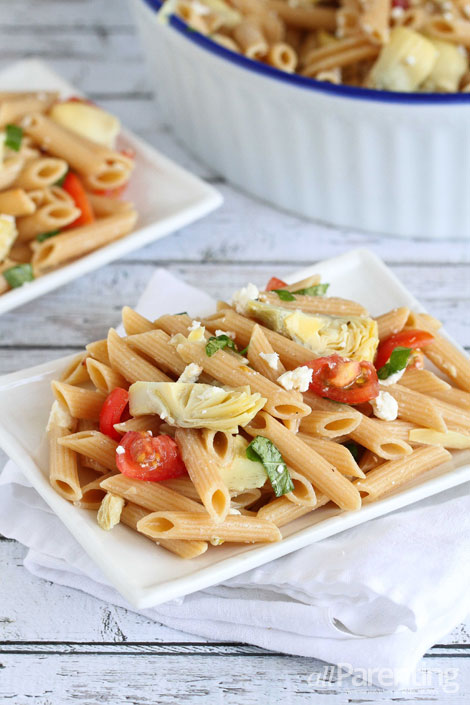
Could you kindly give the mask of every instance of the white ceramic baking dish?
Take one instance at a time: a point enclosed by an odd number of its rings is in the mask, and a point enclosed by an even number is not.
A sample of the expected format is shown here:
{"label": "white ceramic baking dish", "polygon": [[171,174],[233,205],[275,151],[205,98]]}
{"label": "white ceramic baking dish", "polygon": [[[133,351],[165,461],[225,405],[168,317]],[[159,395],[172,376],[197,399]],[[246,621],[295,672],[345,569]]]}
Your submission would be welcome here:
{"label": "white ceramic baking dish", "polygon": [[173,18],[169,26],[157,21],[156,14],[161,0],[130,0],[142,39],[161,113],[187,148],[204,162],[239,187],[275,205],[307,217],[350,228],[411,237],[442,238],[470,238],[470,94],[404,94],[333,85],[282,72],[229,51],[186,27],[180,20]]}

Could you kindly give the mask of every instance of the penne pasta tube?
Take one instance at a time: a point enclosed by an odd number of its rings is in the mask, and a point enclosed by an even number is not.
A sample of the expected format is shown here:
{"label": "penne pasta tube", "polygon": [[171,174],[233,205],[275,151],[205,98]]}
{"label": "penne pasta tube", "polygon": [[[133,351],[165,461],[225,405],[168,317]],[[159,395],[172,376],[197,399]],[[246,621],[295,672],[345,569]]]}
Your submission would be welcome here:
{"label": "penne pasta tube", "polygon": [[[37,209],[33,214],[26,216],[17,219],[18,238],[18,242],[29,242],[39,235],[60,229],[74,222],[80,215],[80,210],[73,205],[66,202],[62,202],[54,201]],[[67,235],[57,235],[53,238],[48,239],[42,243],[33,243],[41,247],[49,243],[59,237],[67,237]]]}
{"label": "penne pasta tube", "polygon": [[36,206],[34,202],[23,188],[14,188],[0,193],[0,213],[13,216],[15,217],[28,215],[32,214],[36,210]]}
{"label": "penne pasta tube", "polygon": [[279,530],[274,524],[257,517],[238,515],[230,515],[221,523],[217,523],[210,517],[202,513],[196,513],[162,511],[152,513],[137,522],[137,531],[155,539],[164,539],[169,538],[189,540],[208,540],[215,543],[222,541],[245,543],[263,543],[280,541],[282,537]]}
{"label": "penne pasta tube", "polygon": [[379,54],[380,48],[377,44],[371,42],[367,37],[361,36],[339,39],[333,44],[329,44],[323,47],[312,49],[305,59],[305,68],[301,71],[302,75],[311,77],[320,72],[339,67],[345,67],[357,62],[376,58]]}
{"label": "penne pasta tube", "polygon": [[269,438],[278,448],[286,463],[309,480],[319,490],[330,498],[342,509],[352,510],[359,509],[361,504],[359,494],[354,490],[353,485],[326,460],[297,436],[287,429],[279,422],[264,411],[261,411],[244,429],[251,436],[255,437],[259,435]]}
{"label": "penne pasta tube", "polygon": [[289,470],[292,482],[294,486],[294,490],[285,495],[287,499],[295,504],[306,506],[313,508],[316,504],[316,496],[315,491],[311,483],[302,475],[290,469]]}
{"label": "penne pasta tube", "polygon": [[245,18],[233,29],[233,36],[237,44],[241,49],[242,53],[250,59],[260,59],[265,57],[268,52],[269,47],[265,37],[258,23],[251,18]]}
{"label": "penne pasta tube", "polygon": [[97,220],[93,223],[72,229],[48,239],[41,243],[34,243],[35,251],[33,257],[33,265],[36,271],[42,273],[108,244],[128,234],[133,228],[137,219],[137,213],[132,210]]}
{"label": "penne pasta tube", "polygon": [[219,350],[210,357],[206,354],[205,347],[199,343],[186,342],[177,344],[177,352],[187,363],[194,362],[200,366],[215,379],[225,384],[237,388],[248,384],[252,392],[257,392],[266,399],[265,408],[274,416],[278,418],[293,418],[302,417],[310,413],[309,407],[298,399],[300,395],[284,390],[269,380],[245,365],[242,358],[228,353],[223,350]]}
{"label": "penne pasta tube", "polygon": [[380,457],[386,459],[394,459],[403,457],[412,453],[412,448],[408,443],[397,435],[385,433],[383,425],[378,419],[370,418],[363,415],[359,426],[350,433],[350,438]]}
{"label": "penne pasta tube", "polygon": [[293,47],[285,42],[277,41],[269,49],[266,57],[269,64],[282,71],[289,73],[293,73],[297,67],[298,57]]}
{"label": "penne pasta tube", "polygon": [[433,334],[442,327],[442,322],[429,314],[425,313],[410,311],[405,327],[409,328],[425,330]]}
{"label": "penne pasta tube", "polygon": [[450,341],[434,332],[434,341],[423,348],[423,352],[428,359],[454,382],[456,386],[465,391],[470,393],[470,362],[466,355],[456,348]]}
{"label": "penne pasta tube", "polygon": [[336,30],[336,20],[334,8],[324,7],[310,7],[292,6],[280,0],[268,0],[266,4],[267,8],[272,10],[289,26],[297,27],[304,30],[321,29],[332,31]]}
{"label": "penne pasta tube", "polygon": [[365,474],[376,467],[384,462],[383,459],[378,456],[374,453],[368,449],[366,449],[361,457],[359,465],[364,474],[364,478],[366,476]]}
{"label": "penne pasta tube", "polygon": [[179,493],[196,501],[200,502],[201,500],[196,488],[190,478],[185,476],[163,481],[162,482],[163,485]]}
{"label": "penne pasta tube", "polygon": [[99,415],[106,396],[100,392],[90,390],[74,386],[63,382],[53,381],[51,385],[55,398],[65,407],[74,418],[79,419],[89,419],[94,421],[99,419]]}
{"label": "penne pasta tube", "polygon": [[135,209],[132,203],[127,201],[122,201],[116,198],[92,193],[87,193],[87,197],[92,208],[94,214],[97,218],[101,218]]}
{"label": "penne pasta tube", "polygon": [[400,332],[405,325],[409,316],[409,309],[406,307],[399,307],[379,316],[375,319],[377,323],[379,340],[383,340],[396,333]]}
{"label": "penne pasta tube", "polygon": [[54,92],[37,91],[39,92],[20,92],[16,93],[10,92],[6,92],[0,93],[0,128],[17,122],[32,112],[46,112],[57,98],[58,94]]}
{"label": "penne pasta tube", "polygon": [[79,353],[64,370],[59,380],[69,385],[78,385],[89,381],[90,379],[86,365],[86,353]]}
{"label": "penne pasta tube", "polygon": [[223,466],[229,465],[232,462],[234,454],[234,439],[232,434],[224,431],[217,431],[209,429],[201,429],[201,438],[203,446],[208,454],[217,462]]}
{"label": "penne pasta tube", "polygon": [[10,266],[13,266],[13,263],[29,263],[31,259],[32,253],[30,245],[27,243],[17,243],[15,242],[12,246],[8,255],[9,259],[13,260]]}
{"label": "penne pasta tube", "polygon": [[335,438],[352,433],[359,425],[361,421],[361,417],[357,414],[350,414],[348,410],[344,411],[340,410],[336,412],[332,411],[312,410],[308,416],[301,420],[300,429],[304,434],[313,434],[327,438]]}
{"label": "penne pasta tube", "polygon": [[[154,539],[150,536],[146,536],[160,546],[182,558],[191,559],[203,554],[207,551],[208,545],[206,541],[184,541],[172,539]],[[137,531],[137,523],[148,515],[148,510],[132,503],[127,503],[121,513],[121,522],[133,530]]]}
{"label": "penne pasta tube", "polygon": [[24,159],[20,156],[16,155],[5,159],[0,170],[0,191],[11,187],[14,183],[24,164]]}
{"label": "penne pasta tube", "polygon": [[364,9],[361,15],[361,19],[360,23],[363,30],[366,34],[370,36],[372,40],[381,44],[387,42],[389,38],[389,21],[391,6],[390,0],[365,0],[364,5]]}
{"label": "penne pasta tube", "polygon": [[382,388],[394,397],[398,404],[398,415],[401,419],[427,427],[446,432],[447,428],[442,411],[438,406],[438,400],[434,400],[430,397],[419,393],[399,384],[394,384],[386,387]]}
{"label": "penne pasta tube", "polygon": [[140,381],[171,382],[172,380],[154,365],[150,363],[131,349],[123,339],[119,336],[115,330],[111,328],[108,333],[107,348],[111,367],[118,372],[130,383]]}
{"label": "penne pasta tube", "polygon": [[435,392],[446,392],[452,387],[446,382],[429,370],[422,369],[418,369],[414,367],[407,367],[400,380],[400,384],[420,393],[434,396]]}
{"label": "penne pasta tube", "polygon": [[354,482],[361,493],[365,504],[388,495],[396,490],[404,484],[451,459],[450,453],[443,448],[433,446],[418,448],[413,453],[405,458],[385,462],[369,472],[364,480],[360,479]]}
{"label": "penne pasta tube", "polygon": [[231,494],[231,509],[238,509],[236,510],[244,509],[250,506],[260,499],[261,495],[261,491],[257,488],[253,488],[240,493]]}
{"label": "penne pasta tube", "polygon": [[154,324],[143,316],[126,305],[122,310],[122,322],[127,335],[130,336],[155,330]]}
{"label": "penne pasta tube", "polygon": [[74,502],[75,505],[81,508],[98,510],[106,494],[106,491],[100,487],[100,483],[107,477],[111,477],[115,473],[106,471],[106,475],[102,475],[88,482],[82,486],[82,495],[80,499]]}
{"label": "penne pasta tube", "polygon": [[230,495],[227,487],[223,481],[217,464],[206,448],[199,431],[194,429],[176,429],[175,438],[190,478],[196,489],[198,494],[212,521],[216,523],[222,523],[227,516],[230,508]]}
{"label": "penne pasta tube", "polygon": [[136,504],[150,511],[180,511],[196,513],[201,512],[205,514],[205,510],[202,505],[164,486],[159,482],[147,482],[127,477],[123,474],[119,473],[102,480],[101,485],[102,489]]}
{"label": "penne pasta tube", "polygon": [[82,496],[82,492],[79,481],[77,459],[76,453],[72,449],[63,446],[58,442],[70,433],[70,429],[54,424],[52,424],[48,431],[49,443],[49,480],[51,485],[56,491],[56,492],[69,501],[74,502],[79,500]]}
{"label": "penne pasta tube", "polygon": [[189,328],[192,323],[192,319],[186,314],[182,314],[178,315],[165,315],[160,317],[154,321],[154,325],[157,329],[161,329],[169,336],[180,334],[187,336]]}
{"label": "penne pasta tube", "polygon": [[95,461],[108,470],[116,471],[116,454],[117,442],[98,431],[90,430],[88,431],[82,431],[64,436],[58,440],[59,444]]}
{"label": "penne pasta tube", "polygon": [[361,305],[355,302],[335,297],[295,295],[295,301],[285,301],[279,298],[278,293],[266,292],[262,292],[259,297],[260,301],[291,310],[300,310],[306,313],[317,313],[340,316],[355,316],[368,315],[367,310]]}
{"label": "penne pasta tube", "polygon": [[359,477],[363,478],[364,474],[349,450],[344,446],[339,443],[328,440],[317,438],[307,434],[300,433],[298,437],[307,445],[312,448],[340,471],[344,475],[354,477]]}
{"label": "penne pasta tube", "polygon": [[123,375],[122,375],[111,367],[90,357],[86,357],[86,369],[91,380],[97,390],[107,395],[115,388],[119,387],[127,389],[129,385]]}
{"label": "penne pasta tube", "polygon": [[110,366],[110,361],[108,351],[107,339],[102,339],[104,340],[95,341],[87,345],[86,348],[87,351],[90,356],[106,365]]}
{"label": "penne pasta tube", "polygon": [[251,367],[268,379],[273,382],[277,382],[278,377],[283,374],[286,370],[280,361],[279,356],[274,350],[260,326],[257,324],[253,327],[248,347],[247,356]]}
{"label": "penne pasta tube", "polygon": [[423,27],[423,32],[430,37],[447,42],[451,42],[462,46],[468,48],[470,47],[470,23],[466,20],[453,17],[446,18],[445,16],[433,16],[428,20]]}
{"label": "penne pasta tube", "polygon": [[155,362],[156,365],[174,376],[179,377],[183,372],[187,365],[178,354],[175,349],[174,345],[170,344],[170,338],[163,330],[152,330],[144,333],[129,335],[125,342],[134,350],[137,350],[142,353]]}
{"label": "penne pasta tube", "polygon": [[295,504],[288,500],[286,496],[277,498],[266,504],[257,511],[257,518],[271,522],[277,526],[281,527],[327,504],[330,500],[324,495],[317,494],[317,503],[313,508],[305,505]]}
{"label": "penne pasta tube", "polygon": [[27,161],[17,178],[15,182],[15,187],[27,190],[43,189],[54,185],[65,175],[68,169],[67,162],[62,159],[41,156]]}
{"label": "penne pasta tube", "polygon": [[128,420],[114,425],[114,429],[123,435],[129,431],[151,431],[152,435],[158,435],[160,431],[161,421],[159,417],[155,415],[147,415],[128,419]]}

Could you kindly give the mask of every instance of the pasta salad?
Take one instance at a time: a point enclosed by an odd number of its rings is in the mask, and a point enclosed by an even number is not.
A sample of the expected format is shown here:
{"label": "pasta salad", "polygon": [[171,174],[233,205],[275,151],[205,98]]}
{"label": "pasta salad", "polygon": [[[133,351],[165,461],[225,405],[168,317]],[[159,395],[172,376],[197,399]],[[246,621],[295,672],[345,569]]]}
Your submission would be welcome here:
{"label": "pasta salad", "polygon": [[207,36],[225,48],[270,65],[282,71],[336,84],[344,84],[392,91],[457,92],[470,90],[469,50],[470,46],[470,3],[466,0],[317,0],[166,0],[160,13],[163,18],[176,13],[191,29]]}
{"label": "pasta salad", "polygon": [[57,268],[128,234],[135,226],[137,215],[132,203],[120,199],[129,181],[134,165],[133,155],[114,146],[121,128],[118,119],[90,102],[77,97],[62,101],[55,92],[19,93],[0,93],[0,294],[21,286]]}
{"label": "pasta salad", "polygon": [[401,307],[374,318],[357,302],[327,295],[328,285],[315,276],[289,285],[274,276],[262,292],[252,283],[235,293],[230,304],[220,301],[214,313],[196,320],[184,312],[167,314],[152,322],[126,306],[122,313],[124,337],[111,328],[106,339],[91,342],[52,385],[55,398],[48,423],[51,486],[63,497],[80,508],[96,511],[99,527],[109,531],[120,522],[182,558],[193,558],[225,542],[252,543],[281,541],[283,526],[328,504],[348,512],[400,490],[403,485],[450,460],[454,451],[470,447],[470,360],[439,333],[440,322],[431,316]]}

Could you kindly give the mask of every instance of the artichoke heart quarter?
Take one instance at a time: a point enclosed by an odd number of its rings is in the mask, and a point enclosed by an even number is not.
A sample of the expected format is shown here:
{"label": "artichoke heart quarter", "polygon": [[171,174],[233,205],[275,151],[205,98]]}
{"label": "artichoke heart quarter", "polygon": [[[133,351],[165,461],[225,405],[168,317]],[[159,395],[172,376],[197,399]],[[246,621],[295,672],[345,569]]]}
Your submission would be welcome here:
{"label": "artichoke heart quarter", "polygon": [[132,416],[139,416],[154,413],[171,425],[186,428],[205,428],[236,433],[239,426],[246,426],[263,407],[267,401],[258,393],[252,393],[247,385],[236,389],[223,388],[206,384],[173,382],[150,382],[140,381],[131,385],[129,392],[129,408]]}
{"label": "artichoke heart quarter", "polygon": [[378,328],[375,320],[366,316],[350,316],[346,317],[321,314],[308,314],[298,310],[294,311],[258,301],[250,301],[247,306],[247,315],[251,316],[272,330],[282,334],[312,351],[314,357],[328,356],[336,353],[346,358],[372,362],[378,345]]}

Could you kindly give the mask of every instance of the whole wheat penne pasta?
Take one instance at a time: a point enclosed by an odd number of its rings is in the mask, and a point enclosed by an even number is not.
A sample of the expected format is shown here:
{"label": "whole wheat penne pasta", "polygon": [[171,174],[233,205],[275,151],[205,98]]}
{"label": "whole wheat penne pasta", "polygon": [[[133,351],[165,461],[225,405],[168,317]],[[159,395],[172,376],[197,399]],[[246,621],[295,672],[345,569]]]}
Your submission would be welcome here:
{"label": "whole wheat penne pasta", "polygon": [[90,379],[86,365],[86,353],[80,353],[73,358],[73,359],[70,363],[64,370],[60,378],[60,381],[70,385],[78,385],[89,381]]}
{"label": "whole wheat penne pasta", "polygon": [[373,40],[379,43],[386,43],[389,38],[389,19],[391,7],[391,0],[366,0],[363,7],[363,11],[361,14],[361,26],[364,32]]}
{"label": "whole wheat penne pasta", "polygon": [[59,440],[68,435],[70,430],[62,426],[52,424],[48,432],[49,442],[49,479],[50,483],[57,493],[66,499],[73,502],[77,501],[82,497],[82,492],[79,481],[77,459],[76,453],[71,449],[63,446],[59,444]]}
{"label": "whole wheat penne pasta", "polygon": [[50,92],[41,91],[37,92],[32,92],[4,93],[0,94],[0,128],[17,122],[32,112],[45,112],[50,108],[57,97],[57,92]]}
{"label": "whole wheat penne pasta", "polygon": [[465,430],[470,429],[470,409],[466,410],[437,398],[429,397],[441,413],[445,423],[452,430]]}
{"label": "whole wheat penne pasta", "polygon": [[301,420],[300,429],[304,434],[314,434],[326,438],[336,438],[353,432],[359,425],[361,421],[361,417],[356,414],[351,414],[347,410],[330,411],[312,410],[310,414]]}
{"label": "whole wheat penne pasta", "polygon": [[234,387],[249,385],[252,392],[257,392],[267,400],[265,406],[270,413],[278,418],[300,418],[310,413],[309,407],[301,401],[296,393],[288,392],[282,389],[272,382],[244,364],[242,359],[223,350],[219,350],[210,357],[206,354],[204,346],[188,341],[177,345],[178,354],[188,363],[195,362],[214,378],[225,384]]}
{"label": "whole wheat penne pasta", "polygon": [[137,213],[132,210],[97,220],[93,223],[72,229],[48,239],[41,243],[35,243],[35,250],[33,258],[33,265],[37,271],[41,273],[55,268],[60,265],[90,252],[114,241],[128,234],[133,228],[137,219]]}
{"label": "whole wheat penne pasta", "polygon": [[201,440],[205,449],[214,460],[223,466],[229,465],[232,462],[234,453],[233,444],[233,435],[224,431],[217,431],[209,429],[201,429]]}
{"label": "whole wheat penne pasta", "polygon": [[231,494],[231,509],[235,509],[239,510],[249,507],[259,500],[261,496],[261,492],[258,488],[253,488],[240,493]]}
{"label": "whole wheat penne pasta", "polygon": [[205,513],[205,508],[200,504],[164,486],[159,482],[146,482],[141,480],[133,479],[119,473],[103,480],[100,486],[106,491],[116,495],[145,508],[151,511],[171,511],[200,512]]}
{"label": "whole wheat penne pasta", "polygon": [[133,203],[126,201],[122,201],[116,198],[92,193],[87,193],[87,197],[91,205],[94,214],[97,218],[101,218],[116,214],[117,213],[125,212],[134,208]]}
{"label": "whole wheat penne pasta", "polygon": [[240,47],[243,54],[249,58],[254,59],[260,59],[265,57],[268,52],[269,46],[267,41],[258,22],[254,21],[251,16],[242,20],[233,30],[233,36],[235,40]]}
{"label": "whole wheat penne pasta", "polygon": [[288,500],[286,496],[279,497],[266,504],[258,510],[257,514],[258,518],[271,522],[277,526],[281,527],[327,504],[330,500],[325,495],[317,494],[317,504],[313,507],[293,503]]}
{"label": "whole wheat penne pasta", "polygon": [[194,30],[202,34],[206,35],[210,33],[208,20],[210,16],[210,12],[208,8],[208,12],[203,16],[200,14],[191,2],[184,0],[179,0],[177,7],[178,15]]}
{"label": "whole wheat penne pasta", "polygon": [[178,378],[184,371],[186,364],[176,351],[174,345],[170,344],[170,336],[166,334],[163,330],[153,330],[142,333],[129,335],[125,342],[134,350],[137,350],[142,353],[155,362],[158,367]]}
{"label": "whole wheat penne pasta", "polygon": [[65,407],[66,407],[72,416],[77,419],[83,419],[98,420],[103,403],[105,399],[105,395],[100,392],[90,390],[74,386],[63,382],[53,381],[51,385],[55,398]]}
{"label": "whole wheat penne pasta", "polygon": [[108,351],[107,339],[103,339],[101,340],[92,342],[87,345],[86,349],[89,355],[95,359],[109,366],[111,365],[109,356]]}
{"label": "whole wheat penne pasta", "polygon": [[428,359],[440,370],[448,376],[454,382],[456,386],[465,391],[470,392],[470,360],[448,340],[439,334],[434,333],[434,341],[423,348],[423,352]]}
{"label": "whole wheat penne pasta", "polygon": [[362,43],[351,48],[322,58],[315,55],[311,56],[311,62],[302,70],[301,74],[308,77],[313,77],[325,72],[338,68],[345,68],[357,63],[377,58],[379,51],[379,46],[372,43]]}
{"label": "whole wheat penne pasta", "polygon": [[400,384],[420,393],[429,395],[430,396],[435,396],[435,392],[445,392],[452,388],[449,384],[429,370],[422,369],[418,369],[414,367],[407,367],[403,375],[400,380]]}
{"label": "whole wheat penne pasta", "polygon": [[74,202],[70,195],[63,189],[58,186],[54,185],[49,187],[36,189],[28,191],[28,197],[36,204],[36,208],[53,203],[64,202],[74,206]]}
{"label": "whole wheat penne pasta", "polygon": [[0,190],[7,189],[13,185],[24,164],[24,159],[19,154],[5,159],[0,170]]}
{"label": "whole wheat penne pasta", "polygon": [[340,298],[335,297],[317,296],[306,296],[297,294],[294,301],[285,301],[279,298],[278,294],[270,292],[262,292],[259,297],[261,301],[292,310],[300,310],[306,313],[319,313],[340,316],[353,316],[368,315],[367,310],[361,305],[355,302]]}
{"label": "whole wheat penne pasta", "polygon": [[174,315],[168,314],[160,317],[154,321],[154,326],[158,329],[163,330],[168,336],[173,336],[179,333],[186,336],[188,334],[188,330],[192,323],[192,319],[186,314]]}
{"label": "whole wheat penne pasta", "polygon": [[444,448],[432,446],[415,449],[411,455],[401,459],[388,461],[369,471],[365,479],[359,479],[355,481],[356,487],[360,490],[364,504],[374,501],[395,491],[404,484],[449,460],[452,456]]}
{"label": "whole wheat penne pasta", "polygon": [[193,483],[189,477],[180,477],[169,480],[163,481],[162,482],[163,485],[195,501],[201,502],[201,500],[197,490]]}
{"label": "whole wheat penne pasta", "polygon": [[262,375],[273,382],[277,382],[278,377],[283,374],[286,370],[280,361],[279,357],[266,337],[261,327],[258,324],[253,327],[248,347],[247,356],[251,366]]}
{"label": "whole wheat penne pasta", "polygon": [[190,477],[202,502],[213,522],[218,523],[223,522],[227,516],[230,508],[230,495],[227,487],[223,481],[217,464],[206,448],[199,431],[194,429],[176,429],[175,438]]}
{"label": "whole wheat penne pasta", "polygon": [[147,415],[128,419],[128,420],[114,425],[114,429],[123,435],[129,431],[150,431],[154,435],[158,435],[160,431],[161,421],[157,415]]}
{"label": "whole wheat penne pasta", "polygon": [[409,316],[409,309],[406,307],[400,307],[392,310],[375,318],[378,326],[378,332],[379,340],[383,340],[396,333],[400,332],[405,325]]}
{"label": "whole wheat penne pasta", "polygon": [[291,469],[289,471],[294,488],[295,489],[285,495],[288,500],[298,505],[308,506],[313,508],[316,504],[316,494],[311,482],[307,478]]}
{"label": "whole wheat penne pasta", "polygon": [[80,461],[80,470],[84,469],[88,469],[94,472],[95,478],[97,473],[99,475],[103,478],[109,472],[108,468],[103,466],[94,459],[87,456],[81,456]]}
{"label": "whole wheat penne pasta", "polygon": [[[32,214],[17,219],[18,238],[18,242],[29,242],[41,234],[60,229],[71,223],[78,218],[80,214],[80,210],[73,205],[66,202],[61,202],[55,201],[39,208]],[[49,238],[46,242],[50,242]]]}
{"label": "whole wheat penne pasta", "polygon": [[280,0],[268,0],[266,4],[268,8],[276,12],[281,19],[289,26],[297,27],[301,29],[309,30],[316,29],[324,29],[333,32],[336,28],[335,10],[333,8],[321,7],[295,7],[283,2]]}
{"label": "whole wheat penne pasta", "polygon": [[405,327],[415,329],[425,330],[433,334],[442,327],[442,322],[430,314],[420,312],[410,311]]}
{"label": "whole wheat penne pasta", "polygon": [[137,530],[152,538],[159,539],[173,538],[187,540],[208,540],[213,542],[222,541],[246,543],[262,543],[280,541],[282,537],[278,529],[274,524],[256,517],[237,515],[228,515],[222,523],[217,523],[209,515],[198,513],[159,511],[146,516],[137,523]]}
{"label": "whole wheat penne pasta", "polygon": [[132,383],[139,381],[169,382],[173,381],[154,365],[150,363],[131,348],[127,344],[116,332],[114,329],[110,329],[108,334],[107,347],[111,366],[123,376],[128,382]]}
{"label": "whole wheat penne pasta", "polygon": [[299,433],[299,437],[304,443],[312,448],[340,471],[343,475],[355,477],[365,477],[363,472],[348,449],[339,443],[328,440],[317,438],[307,434]]}
{"label": "whole wheat penne pasta", "polygon": [[261,411],[244,429],[252,437],[259,435],[269,438],[278,448],[287,464],[310,480],[311,483],[343,509],[353,510],[360,508],[360,497],[354,490],[352,484],[327,461],[309,446],[304,443],[298,436],[292,433],[276,420],[264,411]]}
{"label": "whole wheat penne pasta", "polygon": [[218,44],[226,49],[227,49],[236,53],[240,53],[240,48],[236,41],[230,37],[218,32],[211,35],[211,39]]}
{"label": "whole wheat penne pasta", "polygon": [[93,458],[101,465],[109,470],[116,471],[116,450],[118,443],[104,434],[98,431],[91,430],[89,431],[82,431],[64,436],[59,441],[60,444],[84,456]]}
{"label": "whole wheat penne pasta", "polygon": [[52,157],[39,156],[41,157],[27,161],[18,176],[15,182],[15,187],[27,190],[42,189],[56,184],[67,172],[68,166],[65,160]]}
{"label": "whole wheat penne pasta", "polygon": [[127,335],[130,336],[155,330],[154,324],[146,318],[128,306],[122,308],[122,322]]}
{"label": "whole wheat penne pasta", "polygon": [[382,388],[394,397],[398,404],[398,415],[401,419],[427,427],[442,431],[447,431],[446,425],[442,411],[438,406],[438,401],[419,393],[399,384],[395,384]]}
{"label": "whole wheat penne pasta", "polygon": [[373,418],[372,420],[375,426],[382,429],[384,436],[391,436],[395,439],[399,439],[409,444],[409,434],[410,430],[417,428],[416,424],[396,418],[398,419],[391,421],[386,421]]}
{"label": "whole wheat penne pasta", "polygon": [[350,438],[382,458],[387,459],[394,459],[403,457],[411,454],[412,448],[406,441],[401,439],[398,435],[386,434],[383,426],[378,419],[370,418],[363,415],[359,426],[350,433]]}
{"label": "whole wheat penne pasta", "polygon": [[31,215],[36,209],[36,205],[23,188],[14,188],[0,193],[0,213],[17,217],[20,216]]}
{"label": "whole wheat penne pasta", "polygon": [[429,396],[432,396],[454,406],[460,407],[466,411],[470,410],[470,393],[456,388],[449,385],[449,389],[437,389]]}
{"label": "whole wheat penne pasta", "polygon": [[359,462],[360,467],[364,474],[364,478],[366,476],[365,474],[379,465],[383,464],[384,460],[367,448],[363,453]]}
{"label": "whole wheat penne pasta", "polygon": [[95,478],[82,486],[82,495],[80,499],[74,503],[75,505],[85,509],[93,509],[98,510],[106,494],[106,490],[101,488],[100,484],[105,478],[110,477],[115,473],[106,471],[106,474],[99,477]]}
{"label": "whole wheat penne pasta", "polygon": [[118,372],[111,367],[89,357],[85,357],[86,367],[90,379],[97,389],[107,395],[115,388],[119,387],[127,389],[128,385],[127,380]]}
{"label": "whole wheat penne pasta", "polygon": [[266,56],[267,62],[271,65],[280,70],[289,73],[293,73],[295,70],[298,62],[298,58],[297,54],[293,48],[285,42],[278,41],[271,45]]}
{"label": "whole wheat penne pasta", "polygon": [[458,44],[468,48],[470,47],[470,23],[466,20],[453,17],[448,18],[441,16],[439,17],[432,17],[423,25],[423,32],[430,37],[441,40]]}
{"label": "whole wheat penne pasta", "polygon": [[16,263],[29,263],[31,259],[32,253],[31,246],[27,243],[21,243],[15,242],[12,246],[8,255],[9,259],[13,260]]}
{"label": "whole wheat penne pasta", "polygon": [[[191,559],[203,554],[207,551],[208,545],[206,541],[183,541],[175,539],[157,539],[147,536],[147,538],[151,539],[160,546],[181,557],[187,559]],[[137,523],[148,515],[148,510],[132,503],[127,503],[121,514],[121,522],[137,532]]]}

